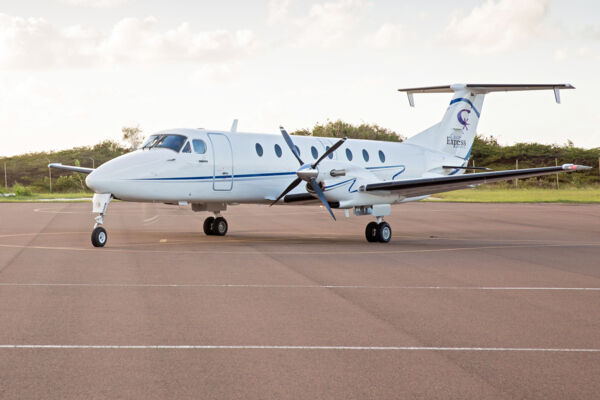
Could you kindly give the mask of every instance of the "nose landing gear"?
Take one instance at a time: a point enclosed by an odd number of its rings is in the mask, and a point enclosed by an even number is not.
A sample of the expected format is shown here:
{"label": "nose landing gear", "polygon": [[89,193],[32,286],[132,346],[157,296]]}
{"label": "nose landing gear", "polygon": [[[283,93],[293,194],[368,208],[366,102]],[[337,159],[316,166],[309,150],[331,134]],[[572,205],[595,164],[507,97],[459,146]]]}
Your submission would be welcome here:
{"label": "nose landing gear", "polygon": [[102,227],[103,223],[103,219],[106,213],[106,210],[112,198],[112,194],[94,194],[93,199],[93,213],[99,213],[99,215],[94,218],[95,222],[94,228],[91,236],[91,240],[94,247],[104,247],[107,241],[107,234],[106,230]]}
{"label": "nose landing gear", "polygon": [[387,243],[391,240],[392,234],[391,226],[386,222],[383,221],[381,217],[379,217],[377,222],[371,222],[366,226],[365,235],[368,242],[376,242]]}

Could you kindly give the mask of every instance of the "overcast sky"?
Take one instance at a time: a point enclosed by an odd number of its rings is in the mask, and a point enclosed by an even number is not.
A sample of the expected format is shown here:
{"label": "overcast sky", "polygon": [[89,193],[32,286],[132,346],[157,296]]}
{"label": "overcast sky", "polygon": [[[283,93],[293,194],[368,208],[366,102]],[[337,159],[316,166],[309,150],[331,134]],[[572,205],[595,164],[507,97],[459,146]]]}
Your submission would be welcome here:
{"label": "overcast sky", "polygon": [[276,133],[281,123],[290,131],[333,120],[376,123],[409,137],[440,120],[450,98],[448,94],[416,95],[416,109],[408,107],[406,96],[395,90],[402,87],[456,83],[572,83],[578,89],[562,93],[563,105],[555,105],[552,92],[497,93],[486,96],[478,131],[484,135],[492,134],[505,144],[523,141],[564,144],[569,139],[581,147],[600,147],[600,2],[592,0],[492,0],[480,1],[312,0],[216,1],[104,0],[0,0],[0,156],[94,144],[107,138],[119,139],[123,125],[139,124],[146,135],[157,130],[178,127],[200,127],[227,130],[236,117],[241,131]]}

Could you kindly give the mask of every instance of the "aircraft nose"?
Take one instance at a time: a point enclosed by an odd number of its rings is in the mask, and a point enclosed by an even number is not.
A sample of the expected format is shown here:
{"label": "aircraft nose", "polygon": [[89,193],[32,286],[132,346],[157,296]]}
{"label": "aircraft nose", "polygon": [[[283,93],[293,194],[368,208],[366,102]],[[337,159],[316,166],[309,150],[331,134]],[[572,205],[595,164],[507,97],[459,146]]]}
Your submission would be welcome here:
{"label": "aircraft nose", "polygon": [[96,193],[111,193],[106,189],[107,180],[103,176],[102,172],[97,169],[90,173],[86,178],[86,185]]}

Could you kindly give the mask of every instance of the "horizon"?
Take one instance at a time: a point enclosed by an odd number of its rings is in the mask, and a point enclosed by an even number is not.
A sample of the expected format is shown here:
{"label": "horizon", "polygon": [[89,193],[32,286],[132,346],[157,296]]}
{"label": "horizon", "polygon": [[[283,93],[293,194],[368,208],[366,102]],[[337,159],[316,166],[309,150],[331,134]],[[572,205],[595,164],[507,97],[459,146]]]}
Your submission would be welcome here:
{"label": "horizon", "polygon": [[[0,160],[5,159],[39,153],[55,153],[72,150],[77,148],[86,147],[91,148],[106,141],[112,141],[118,144],[124,148],[127,148],[127,145],[121,138],[117,139],[107,137],[92,144],[83,144],[77,146],[53,149],[31,151],[10,155],[0,155]],[[498,140],[498,144],[503,147],[512,146],[518,144],[535,144],[561,147],[565,147],[569,146],[568,141],[564,143],[543,143],[532,141],[518,142],[507,144],[502,143]],[[253,132],[238,130],[237,133],[244,134],[272,134],[280,137],[280,133],[274,132]],[[575,142],[572,147],[588,150],[600,149],[600,146],[592,147],[586,147],[578,146]],[[485,139],[492,138],[497,139],[494,135],[484,135],[479,133],[475,136]],[[211,131],[223,131],[227,132],[227,130],[221,129],[207,129]],[[146,134],[142,131],[144,139],[155,132]],[[400,137],[402,141],[408,139],[407,137],[402,138],[401,134]],[[186,128],[172,128],[175,129],[188,129]],[[290,135],[295,136],[293,132],[290,132]],[[400,135],[396,132],[397,135]]]}

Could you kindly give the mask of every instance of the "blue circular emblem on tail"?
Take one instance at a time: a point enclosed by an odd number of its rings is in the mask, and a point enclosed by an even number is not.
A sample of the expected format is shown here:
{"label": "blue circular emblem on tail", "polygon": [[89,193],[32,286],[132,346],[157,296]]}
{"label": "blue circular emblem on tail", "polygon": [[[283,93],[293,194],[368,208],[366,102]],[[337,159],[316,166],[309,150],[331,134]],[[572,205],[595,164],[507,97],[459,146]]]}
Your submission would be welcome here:
{"label": "blue circular emblem on tail", "polygon": [[[469,115],[472,111],[468,109],[463,109],[458,112],[457,117],[457,118],[459,122],[463,127],[463,129],[467,129],[468,131],[468,127],[469,123],[468,124]],[[466,115],[464,114],[466,111]]]}

